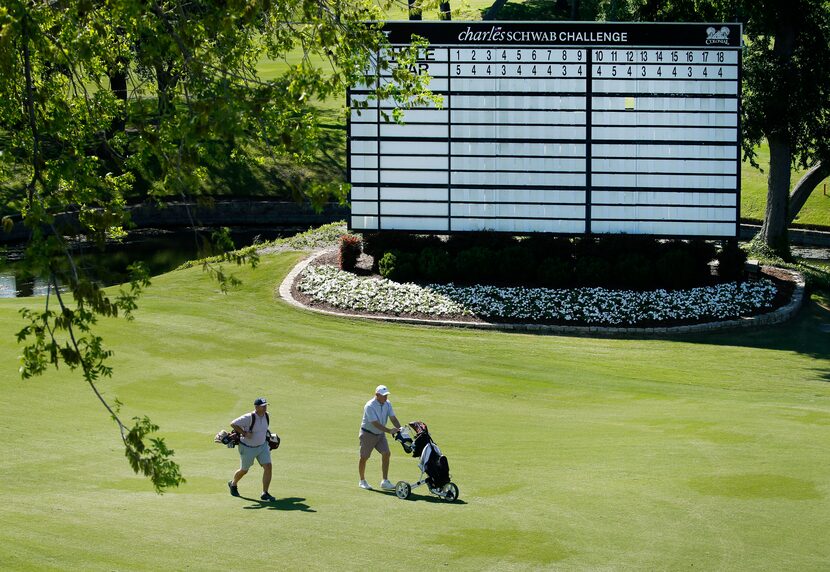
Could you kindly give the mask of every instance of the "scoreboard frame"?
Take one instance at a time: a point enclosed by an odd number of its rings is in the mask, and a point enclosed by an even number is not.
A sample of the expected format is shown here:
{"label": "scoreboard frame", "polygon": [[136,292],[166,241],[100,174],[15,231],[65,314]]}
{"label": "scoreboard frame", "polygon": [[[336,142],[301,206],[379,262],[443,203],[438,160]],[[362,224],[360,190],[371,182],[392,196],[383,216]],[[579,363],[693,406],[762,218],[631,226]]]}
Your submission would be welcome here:
{"label": "scoreboard frame", "polygon": [[[410,45],[414,33],[430,41],[414,68],[431,74],[430,90],[444,96],[444,106],[406,109],[403,126],[381,116],[390,103],[374,100],[364,109],[353,109],[347,123],[347,169],[349,176],[350,230],[446,234],[481,231],[521,234],[544,233],[573,236],[634,234],[671,238],[736,239],[739,234],[741,181],[740,138],[742,26],[732,23],[440,22],[386,22],[382,28],[392,48]],[[355,99],[370,100],[372,85],[357,86],[346,91],[349,108]],[[391,70],[373,81],[391,81]]]}

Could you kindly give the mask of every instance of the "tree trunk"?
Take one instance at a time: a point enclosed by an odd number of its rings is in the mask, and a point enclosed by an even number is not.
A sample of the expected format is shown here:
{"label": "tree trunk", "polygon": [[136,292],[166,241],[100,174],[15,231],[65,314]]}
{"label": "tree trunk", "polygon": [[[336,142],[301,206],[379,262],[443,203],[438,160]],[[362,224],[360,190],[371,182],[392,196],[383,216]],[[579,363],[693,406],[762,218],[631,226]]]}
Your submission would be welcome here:
{"label": "tree trunk", "polygon": [[157,87],[157,112],[160,118],[166,116],[172,105],[173,92],[178,82],[178,78],[166,67],[164,63],[157,63],[155,67]]}
{"label": "tree trunk", "polygon": [[500,11],[502,7],[506,4],[508,0],[495,0],[491,6],[485,11],[482,17],[482,20],[494,20],[497,18]]}
{"label": "tree trunk", "polygon": [[440,11],[440,19],[442,20],[451,21],[451,6],[449,1],[445,2],[441,2],[439,7]]}
{"label": "tree trunk", "polygon": [[789,256],[789,247],[787,231],[788,223],[788,205],[791,171],[792,148],[786,136],[777,135],[769,137],[770,159],[770,165],[768,179],[768,188],[766,209],[764,222],[760,234],[765,244],[774,251],[785,258]]}
{"label": "tree trunk", "polygon": [[830,175],[830,164],[820,162],[810,169],[796,184],[789,198],[788,213],[787,221],[790,225],[806,202],[813,190],[817,187],[819,183]]}
{"label": "tree trunk", "polygon": [[127,79],[128,80],[126,69],[121,68],[123,71],[111,70],[108,75],[110,83],[110,87],[115,97],[121,101],[123,106],[123,112],[114,118],[108,134],[110,137],[116,133],[124,130],[126,122],[126,105],[128,93]]}
{"label": "tree trunk", "polygon": [[[784,111],[789,108],[788,99],[792,97],[787,88],[794,79],[792,61],[796,43],[797,29],[794,10],[783,9],[779,15],[776,24],[773,52],[777,69],[777,77],[776,94],[772,94],[770,103],[772,112],[779,115],[777,124],[770,126],[767,136],[770,149],[770,166],[768,178],[767,202],[764,222],[760,235],[767,246],[782,257],[789,258],[789,244],[787,235],[789,194],[792,162],[792,146]],[[782,98],[778,102],[773,98]]]}

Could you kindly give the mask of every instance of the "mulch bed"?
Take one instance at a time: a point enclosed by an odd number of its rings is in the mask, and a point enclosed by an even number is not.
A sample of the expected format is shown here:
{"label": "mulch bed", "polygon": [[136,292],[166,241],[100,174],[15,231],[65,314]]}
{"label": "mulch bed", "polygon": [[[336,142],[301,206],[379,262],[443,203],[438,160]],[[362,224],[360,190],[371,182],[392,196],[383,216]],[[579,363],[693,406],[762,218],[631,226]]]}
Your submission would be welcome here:
{"label": "mulch bed", "polygon": [[[502,323],[583,326],[602,326],[601,324],[556,320],[485,319],[476,316],[462,315],[447,315],[437,316],[432,314],[414,313],[385,314],[351,309],[347,310],[316,300],[300,291],[297,286],[301,278],[300,274],[291,287],[292,294],[296,300],[309,307],[337,313],[365,316],[410,318],[431,321],[449,320],[470,323],[488,323],[495,324]],[[777,290],[772,307],[740,316],[747,317],[769,313],[789,303],[795,288],[792,275],[788,271],[766,266],[761,276],[772,280]],[[704,318],[696,320],[674,320],[642,322],[630,327],[644,328],[655,327],[671,327],[696,324],[723,320],[714,318]],[[371,277],[381,277],[372,271],[373,259],[362,253],[355,270],[355,275]],[[339,267],[339,253],[335,250],[324,254],[311,262],[312,266],[325,265]],[[729,319],[739,318],[736,316]]]}

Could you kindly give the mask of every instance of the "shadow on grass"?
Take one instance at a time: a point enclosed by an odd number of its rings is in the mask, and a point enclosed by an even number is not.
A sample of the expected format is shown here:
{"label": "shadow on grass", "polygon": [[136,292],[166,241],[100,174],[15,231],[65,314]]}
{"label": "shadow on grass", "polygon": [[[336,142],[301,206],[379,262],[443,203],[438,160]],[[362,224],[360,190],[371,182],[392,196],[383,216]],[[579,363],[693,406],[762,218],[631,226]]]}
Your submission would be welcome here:
{"label": "shadow on grass", "polygon": [[[419,501],[444,504],[466,505],[467,504],[464,500],[458,499],[451,502],[446,501],[434,495],[428,494],[423,494],[421,495],[413,492],[407,499],[400,499],[406,502]],[[370,492],[379,493],[388,496],[396,497],[395,490],[381,490],[372,488]]]}
{"label": "shadow on grass", "polygon": [[249,510],[257,510],[262,509],[286,511],[299,511],[316,513],[317,511],[313,509],[308,505],[304,503],[305,498],[293,497],[280,498],[270,502],[261,500],[257,498],[245,497],[239,497],[254,504],[242,508]]}
{"label": "shadow on grass", "polygon": [[462,499],[457,499],[453,501],[447,501],[430,494],[421,494],[411,493],[410,497],[404,500],[407,502],[424,502],[451,505],[466,505],[467,503]]}
{"label": "shadow on grass", "polygon": [[683,337],[671,337],[675,340],[712,345],[734,346],[789,351],[828,362],[816,369],[822,380],[830,382],[830,318],[830,297],[814,295],[812,299],[805,301],[804,305],[795,317],[786,323],[756,329],[727,331]]}

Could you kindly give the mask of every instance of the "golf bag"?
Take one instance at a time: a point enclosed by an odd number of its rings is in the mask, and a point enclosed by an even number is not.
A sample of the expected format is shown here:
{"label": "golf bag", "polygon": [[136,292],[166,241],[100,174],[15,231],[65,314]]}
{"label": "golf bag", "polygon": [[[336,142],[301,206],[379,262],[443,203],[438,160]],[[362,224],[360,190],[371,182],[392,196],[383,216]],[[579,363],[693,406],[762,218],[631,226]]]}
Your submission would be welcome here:
{"label": "golf bag", "polygon": [[[430,435],[426,424],[421,421],[413,421],[395,435],[395,439],[401,443],[404,451],[419,460],[418,466],[421,470],[421,475],[417,482],[398,481],[395,487],[395,495],[401,499],[408,499],[413,489],[426,484],[430,492],[448,502],[456,501],[459,497],[459,487],[451,481],[448,461]],[[410,428],[415,435],[414,439],[409,435]]]}
{"label": "golf bag", "polygon": [[[216,434],[213,442],[226,445],[229,448],[234,448],[240,444],[241,435],[234,430],[230,432],[223,430]],[[280,437],[276,433],[272,433],[269,428],[267,432],[266,439],[270,450],[274,450],[279,448],[281,441]],[[251,432],[256,422],[256,415],[252,415],[252,421],[247,432]],[[266,420],[270,426],[270,416],[266,412]]]}
{"label": "golf bag", "polygon": [[412,457],[420,458],[419,467],[427,474],[427,483],[430,488],[440,488],[449,483],[451,479],[450,477],[448,460],[441,452],[430,436],[428,429],[425,423],[418,421],[409,424],[416,434],[412,447]]}

